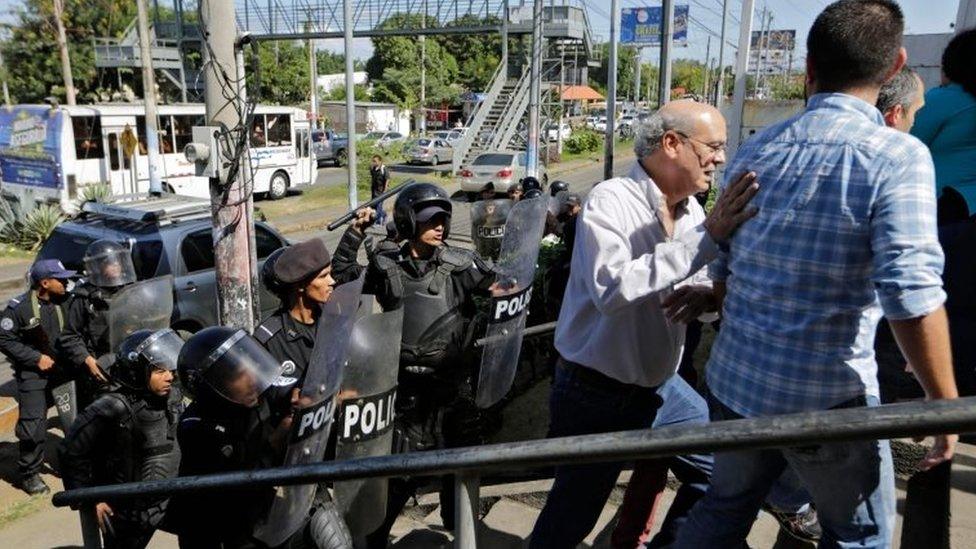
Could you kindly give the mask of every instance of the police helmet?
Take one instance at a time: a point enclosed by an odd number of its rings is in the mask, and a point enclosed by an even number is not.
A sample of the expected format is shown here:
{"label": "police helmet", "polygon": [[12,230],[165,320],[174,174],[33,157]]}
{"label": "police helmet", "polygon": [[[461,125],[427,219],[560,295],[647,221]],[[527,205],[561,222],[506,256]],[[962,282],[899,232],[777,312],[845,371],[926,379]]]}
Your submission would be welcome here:
{"label": "police helmet", "polygon": [[177,370],[177,360],[184,342],[174,330],[168,328],[157,331],[145,329],[136,331],[126,337],[118,348],[115,362],[112,367],[112,378],[125,388],[135,392],[146,388],[152,370],[157,369],[172,371]]}
{"label": "police helmet", "polygon": [[110,288],[123,286],[135,282],[137,278],[129,248],[122,244],[113,240],[101,239],[91,243],[86,249],[83,259],[88,280],[97,287]]}
{"label": "police helmet", "polygon": [[521,183],[524,190],[524,198],[527,199],[537,198],[542,195],[542,186],[538,179],[534,177],[529,176],[522,179]]}
{"label": "police helmet", "polygon": [[217,326],[206,328],[195,334],[185,343],[179,355],[178,364],[179,377],[184,388],[196,399],[206,399],[216,395],[227,402],[254,409],[260,402],[260,397],[279,377],[281,365],[260,343],[243,330],[229,327]]}
{"label": "police helmet", "polygon": [[416,231],[417,223],[426,221],[439,213],[446,213],[449,221],[445,225],[444,236],[445,240],[449,233],[450,225],[449,220],[452,213],[452,204],[446,192],[439,186],[426,183],[415,183],[410,185],[398,194],[394,207],[394,220],[399,238],[410,239],[417,237]]}
{"label": "police helmet", "polygon": [[557,193],[564,191],[569,191],[569,184],[562,180],[558,180],[553,182],[550,186],[550,193],[551,197],[556,197]]}
{"label": "police helmet", "polygon": [[267,256],[260,272],[260,278],[262,283],[269,292],[275,295],[279,296],[284,293],[287,285],[281,283],[275,273],[275,266],[278,260],[287,247],[282,247],[277,249]]}

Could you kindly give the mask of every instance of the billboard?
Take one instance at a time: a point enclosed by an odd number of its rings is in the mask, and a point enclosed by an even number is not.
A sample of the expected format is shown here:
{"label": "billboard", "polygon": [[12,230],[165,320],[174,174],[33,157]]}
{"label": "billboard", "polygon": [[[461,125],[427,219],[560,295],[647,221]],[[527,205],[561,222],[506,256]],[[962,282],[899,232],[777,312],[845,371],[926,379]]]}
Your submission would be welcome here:
{"label": "billboard", "polygon": [[[663,15],[663,8],[658,6],[638,8],[625,8],[621,10],[621,20],[620,43],[648,46],[660,46]],[[676,5],[674,13],[673,36],[673,45],[678,46],[687,46],[689,5]]]}
{"label": "billboard", "polygon": [[60,139],[66,113],[61,110],[38,106],[25,106],[23,107],[0,108],[0,177],[4,182],[58,189],[61,185],[61,157]]}
{"label": "billboard", "polygon": [[754,30],[751,37],[748,72],[756,75],[760,70],[760,57],[762,74],[782,74],[792,70],[793,60],[793,55],[795,48],[796,30],[771,30],[764,33]]}

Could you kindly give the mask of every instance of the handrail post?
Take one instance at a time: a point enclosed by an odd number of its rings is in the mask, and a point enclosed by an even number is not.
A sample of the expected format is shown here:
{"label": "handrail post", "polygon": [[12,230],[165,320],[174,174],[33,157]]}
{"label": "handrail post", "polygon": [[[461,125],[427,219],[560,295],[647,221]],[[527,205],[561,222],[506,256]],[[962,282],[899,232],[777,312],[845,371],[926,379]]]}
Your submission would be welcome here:
{"label": "handrail post", "polygon": [[99,529],[94,505],[86,504],[79,509],[79,516],[81,524],[83,547],[86,549],[102,549],[101,538],[101,534]]}
{"label": "handrail post", "polygon": [[459,549],[477,549],[477,525],[479,506],[479,500],[480,480],[477,474],[463,472],[456,475],[454,488],[455,506],[455,533],[454,548]]}

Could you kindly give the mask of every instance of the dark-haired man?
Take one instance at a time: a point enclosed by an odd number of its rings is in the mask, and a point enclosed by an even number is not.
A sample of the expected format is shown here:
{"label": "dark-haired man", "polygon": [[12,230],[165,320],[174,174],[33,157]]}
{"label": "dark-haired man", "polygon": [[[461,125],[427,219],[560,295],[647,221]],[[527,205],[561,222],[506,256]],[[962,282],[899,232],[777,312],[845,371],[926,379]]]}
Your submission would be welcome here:
{"label": "dark-haired man", "polygon": [[[876,405],[879,400],[877,369],[872,346],[875,327],[884,313],[929,399],[956,398],[957,392],[953,377],[941,279],[943,256],[936,236],[935,181],[931,157],[921,141],[888,127],[875,105],[882,85],[900,71],[907,57],[901,43],[905,23],[899,6],[890,0],[842,0],[827,7],[817,18],[808,35],[807,86],[810,98],[804,113],[762,131],[743,145],[726,172],[732,181],[748,170],[756,173],[764,188],[754,201],[760,213],[731,237],[728,248],[709,267],[722,305],[723,324],[706,368],[711,419],[717,420]],[[874,440],[815,444],[772,450],[747,450],[716,453],[711,490],[694,508],[675,546],[685,548],[742,546],[769,488],[787,465],[793,468],[814,499],[823,532],[821,547],[890,547],[894,524],[895,500],[892,460],[888,442]],[[926,469],[952,457],[957,436],[940,436],[920,465]]]}

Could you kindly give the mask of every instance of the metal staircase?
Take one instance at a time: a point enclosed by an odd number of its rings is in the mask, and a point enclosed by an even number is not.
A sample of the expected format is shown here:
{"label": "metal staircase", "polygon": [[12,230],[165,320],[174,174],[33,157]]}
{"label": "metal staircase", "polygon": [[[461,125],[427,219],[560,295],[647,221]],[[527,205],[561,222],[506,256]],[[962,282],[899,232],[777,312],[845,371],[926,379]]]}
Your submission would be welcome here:
{"label": "metal staircase", "polygon": [[[202,82],[192,80],[188,80],[180,47],[177,40],[160,39],[157,35],[157,30],[153,24],[150,29],[151,64],[154,70],[158,71],[181,90],[182,101],[187,101],[187,91],[202,91]],[[137,22],[133,20],[119,39],[96,39],[94,45],[95,67],[118,69],[123,68],[142,69],[143,61],[139,45]]]}

